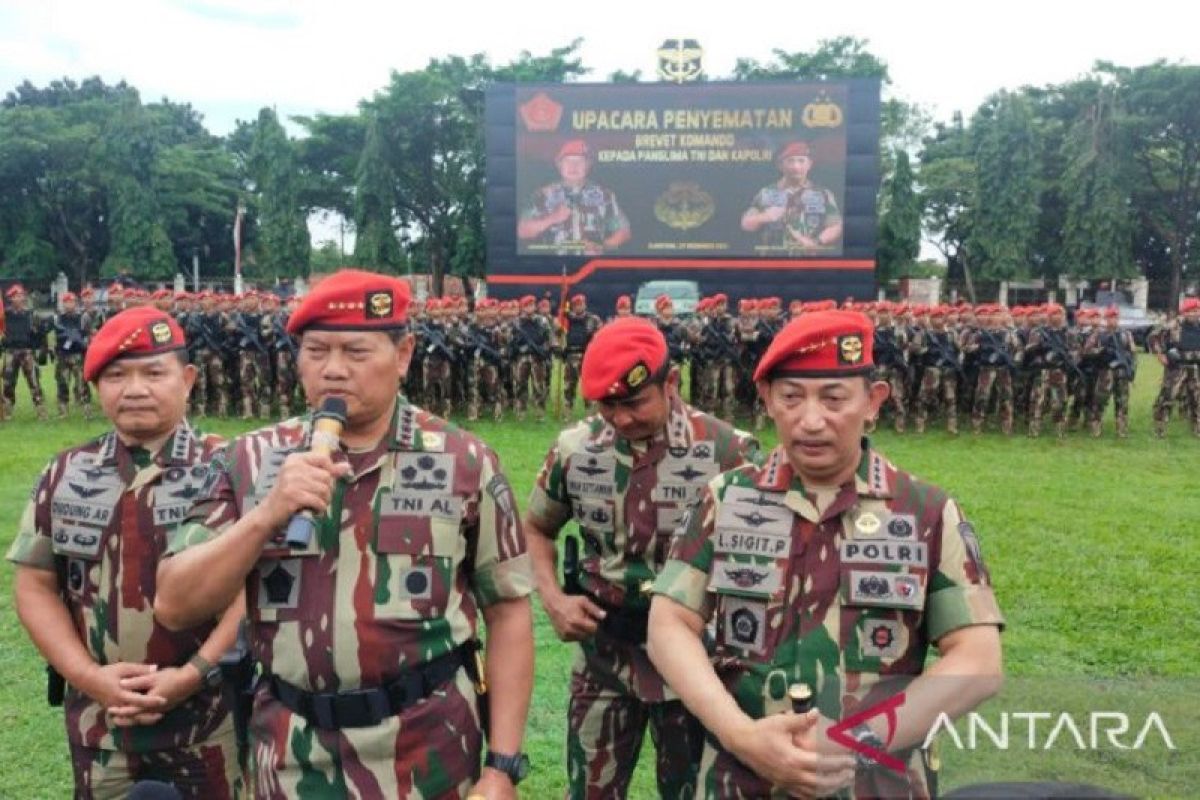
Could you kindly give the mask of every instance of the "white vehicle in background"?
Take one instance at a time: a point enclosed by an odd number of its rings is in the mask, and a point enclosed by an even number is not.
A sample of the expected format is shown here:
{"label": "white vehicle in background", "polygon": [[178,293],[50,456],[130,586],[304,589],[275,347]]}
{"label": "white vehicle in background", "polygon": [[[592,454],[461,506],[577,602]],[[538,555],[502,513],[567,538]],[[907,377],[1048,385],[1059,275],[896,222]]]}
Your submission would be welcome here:
{"label": "white vehicle in background", "polygon": [[655,316],[655,300],[661,295],[665,294],[671,298],[674,310],[676,316],[690,316],[695,313],[696,307],[700,299],[700,290],[697,282],[682,280],[656,280],[643,283],[639,286],[634,303],[634,314],[641,316]]}

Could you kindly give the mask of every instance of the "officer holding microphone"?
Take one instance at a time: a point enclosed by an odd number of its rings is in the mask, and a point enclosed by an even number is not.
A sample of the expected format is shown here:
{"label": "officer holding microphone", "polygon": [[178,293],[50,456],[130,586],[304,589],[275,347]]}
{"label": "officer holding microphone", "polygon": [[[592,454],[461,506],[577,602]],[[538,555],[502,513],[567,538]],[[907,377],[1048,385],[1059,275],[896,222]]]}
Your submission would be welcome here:
{"label": "officer holding microphone", "polygon": [[[398,392],[412,356],[413,340],[407,330],[408,282],[389,276],[346,269],[320,282],[292,314],[287,331],[300,340],[298,370],[309,406],[319,413],[285,421],[239,437],[214,461],[214,476],[172,542],[160,570],[156,614],[167,627],[184,627],[208,616],[246,587],[250,650],[261,668],[249,727],[256,798],[348,796],[388,797],[509,796],[529,768],[520,746],[532,687],[533,643],[529,602],[531,575],[519,513],[496,456],[482,441],[406,401]],[[481,614],[488,630],[487,657],[480,659],[476,634]]]}

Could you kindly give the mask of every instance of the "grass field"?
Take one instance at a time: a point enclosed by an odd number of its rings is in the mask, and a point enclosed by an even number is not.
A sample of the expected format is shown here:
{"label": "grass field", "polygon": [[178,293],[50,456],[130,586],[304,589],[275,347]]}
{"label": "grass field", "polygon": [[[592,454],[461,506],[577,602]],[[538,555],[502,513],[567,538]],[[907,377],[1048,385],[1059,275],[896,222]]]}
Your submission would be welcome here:
{"label": "grass field", "polygon": [[[1098,783],[1143,796],[1185,796],[1198,791],[1196,722],[1200,717],[1200,597],[1196,579],[1200,553],[1200,445],[1177,420],[1165,441],[1150,436],[1150,407],[1158,381],[1158,365],[1145,358],[1134,390],[1131,437],[1121,442],[1108,435],[1097,441],[1076,433],[1064,443],[988,434],[954,439],[941,432],[902,437],[880,432],[874,442],[897,464],[950,490],[976,525],[1008,624],[1003,638],[1010,693],[1067,703],[1063,687],[1073,687],[1083,703],[1099,684],[1132,686],[1166,716],[1179,749],[1170,755],[1091,753],[1059,749],[1019,759],[1011,753],[946,754],[945,786],[980,780],[1052,779]],[[71,781],[60,711],[46,708],[43,667],[11,608],[12,568],[0,572],[0,798],[69,798]],[[535,769],[521,794],[536,798],[560,796],[565,780],[563,750],[567,680],[573,649],[559,643],[538,608],[537,629],[537,682],[526,741]],[[102,422],[35,422],[26,396],[20,399],[16,418],[0,426],[0,542],[7,550],[34,479],[52,453],[103,431]],[[538,466],[557,430],[555,424],[505,422],[470,425],[499,452],[519,499],[527,497]],[[638,772],[633,797],[653,797],[652,759],[646,753]],[[247,428],[246,423],[204,421],[204,428],[231,436]]]}

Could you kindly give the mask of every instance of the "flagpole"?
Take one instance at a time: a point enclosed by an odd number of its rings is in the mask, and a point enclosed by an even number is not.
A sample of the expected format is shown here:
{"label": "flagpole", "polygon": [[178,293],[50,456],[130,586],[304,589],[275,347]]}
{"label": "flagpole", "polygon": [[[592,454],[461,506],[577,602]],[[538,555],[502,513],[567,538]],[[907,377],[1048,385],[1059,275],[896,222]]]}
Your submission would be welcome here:
{"label": "flagpole", "polygon": [[237,207],[234,224],[233,237],[235,251],[234,274],[234,293],[239,294],[243,293],[242,261],[242,227],[245,211],[245,205],[239,200]]}

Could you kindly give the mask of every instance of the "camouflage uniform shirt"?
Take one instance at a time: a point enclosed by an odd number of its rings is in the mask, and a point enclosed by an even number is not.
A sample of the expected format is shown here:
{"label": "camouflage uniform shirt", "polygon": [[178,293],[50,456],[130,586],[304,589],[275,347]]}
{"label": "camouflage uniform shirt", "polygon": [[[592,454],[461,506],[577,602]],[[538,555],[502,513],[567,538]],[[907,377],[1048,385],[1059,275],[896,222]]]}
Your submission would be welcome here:
{"label": "camouflage uniform shirt", "polygon": [[[475,437],[399,398],[388,433],[370,452],[335,452],[335,461],[348,457],[353,473],[337,481],[329,511],[318,519],[315,533],[307,549],[289,550],[280,533],[266,546],[246,582],[250,651],[265,671],[307,692],[342,692],[384,685],[406,670],[437,658],[476,637],[480,609],[496,602],[526,596],[532,589],[530,566],[512,492],[493,451]],[[250,725],[258,768],[256,796],[286,797],[325,785],[340,794],[354,789],[365,796],[435,796],[469,787],[471,774],[478,772],[479,727],[470,680],[460,668],[449,689],[373,727],[323,731],[286,708],[260,684]],[[219,535],[266,497],[287,454],[309,449],[311,415],[288,420],[237,438],[215,462],[215,480],[170,545],[174,553]]]}
{"label": "camouflage uniform shirt", "polygon": [[[650,599],[641,592],[642,583],[655,579],[666,559],[671,537],[686,510],[708,480],[726,470],[744,464],[757,453],[757,441],[749,435],[674,398],[664,435],[654,440],[644,454],[636,455],[629,441],[616,436],[616,431],[597,414],[562,432],[545,459],[529,501],[528,513],[542,531],[555,532],[572,519],[579,523],[584,545],[580,581],[583,588],[606,606],[647,609]],[[673,699],[641,648],[630,651],[628,670],[618,667],[627,691],[647,703]],[[597,644],[596,639],[584,642],[585,657]]]}
{"label": "camouflage uniform shirt", "polygon": [[[43,471],[21,519],[19,530],[8,554],[9,561],[29,567],[57,572],[63,596],[76,628],[91,657],[102,666],[119,662],[152,663],[164,667],[182,667],[210,635],[216,622],[174,633],[161,626],[153,617],[157,564],[167,545],[168,535],[184,517],[208,476],[207,463],[225,442],[217,436],[197,434],[184,422],[153,458],[144,450],[131,451],[114,432],[58,454]],[[138,753],[188,746],[233,730],[218,689],[205,686],[155,724],[125,728],[110,727],[102,705],[70,686],[64,704],[69,741],[89,747]]]}
{"label": "camouflage uniform shirt", "polygon": [[[979,624],[1003,624],[973,528],[948,494],[894,467],[864,441],[864,452],[853,484],[844,485],[824,504],[804,489],[781,448],[773,450],[761,468],[748,466],[720,475],[708,485],[676,538],[655,590],[700,614],[716,631],[715,670],[747,715],[758,718],[788,710],[787,686],[800,681],[814,687],[820,712],[830,719],[841,719],[892,694],[898,689],[883,679],[909,679],[921,673],[929,644],[960,627]],[[699,782],[706,797],[767,797],[771,789],[711,739],[706,747]],[[867,780],[900,782],[863,787],[860,773],[858,793],[907,796],[910,786],[889,770],[873,770]],[[920,796],[924,779],[917,753],[900,755],[909,762],[911,789]]]}

